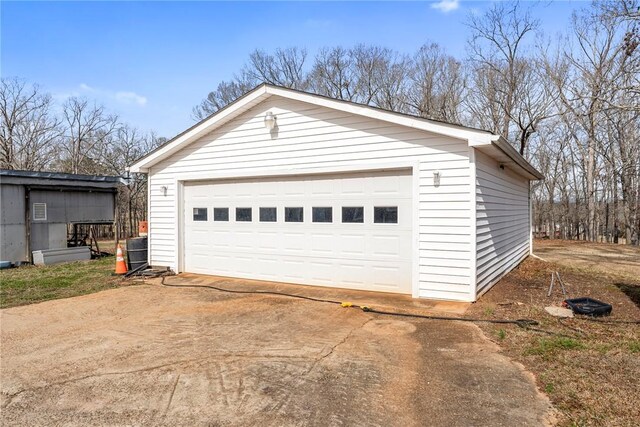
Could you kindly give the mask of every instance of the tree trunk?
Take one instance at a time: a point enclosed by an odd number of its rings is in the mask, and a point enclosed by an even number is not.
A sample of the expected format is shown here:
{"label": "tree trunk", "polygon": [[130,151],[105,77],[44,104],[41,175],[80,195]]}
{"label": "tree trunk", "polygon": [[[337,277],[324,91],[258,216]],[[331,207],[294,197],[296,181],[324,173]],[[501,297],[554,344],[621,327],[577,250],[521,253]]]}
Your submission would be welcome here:
{"label": "tree trunk", "polygon": [[595,228],[596,224],[596,211],[595,188],[595,169],[596,165],[595,161],[596,153],[594,140],[590,137],[588,144],[587,172],[586,179],[587,214],[586,229],[586,236],[589,241],[594,241],[596,236],[596,232]]}

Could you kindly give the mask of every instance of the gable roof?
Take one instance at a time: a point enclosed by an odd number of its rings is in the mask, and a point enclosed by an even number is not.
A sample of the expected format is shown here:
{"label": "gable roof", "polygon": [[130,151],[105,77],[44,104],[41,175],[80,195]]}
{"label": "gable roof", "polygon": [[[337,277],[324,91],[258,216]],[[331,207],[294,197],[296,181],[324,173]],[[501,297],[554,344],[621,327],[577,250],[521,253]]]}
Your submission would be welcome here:
{"label": "gable roof", "polygon": [[502,137],[487,131],[395,112],[349,101],[341,100],[288,88],[263,83],[236,100],[176,136],[140,159],[130,166],[130,171],[146,173],[150,167],[167,158],[200,137],[214,130],[270,97],[275,96],[307,103],[370,118],[467,141],[470,146],[477,147],[490,154],[497,149],[493,154],[503,154],[491,156],[505,163],[513,163],[530,179],[543,179],[542,175],[532,166]]}

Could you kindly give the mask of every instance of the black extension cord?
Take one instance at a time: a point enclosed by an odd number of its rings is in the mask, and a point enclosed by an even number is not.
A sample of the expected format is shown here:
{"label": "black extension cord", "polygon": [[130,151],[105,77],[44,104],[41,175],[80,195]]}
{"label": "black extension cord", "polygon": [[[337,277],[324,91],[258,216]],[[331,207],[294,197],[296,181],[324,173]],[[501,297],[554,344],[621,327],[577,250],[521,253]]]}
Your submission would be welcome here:
{"label": "black extension cord", "polygon": [[203,288],[217,290],[223,292],[241,294],[249,294],[270,295],[287,297],[340,305],[344,307],[350,307],[359,308],[363,311],[377,314],[404,317],[451,321],[480,322],[498,324],[514,324],[522,328],[546,332],[541,330],[530,328],[539,325],[537,321],[530,319],[520,319],[512,320],[506,319],[502,320],[498,319],[484,319],[457,317],[452,317],[436,316],[406,313],[391,312],[370,308],[372,307],[358,305],[339,301],[305,296],[272,291],[249,291],[228,289],[209,285],[173,285],[165,282],[166,276],[162,276],[161,285],[168,287],[183,288]]}

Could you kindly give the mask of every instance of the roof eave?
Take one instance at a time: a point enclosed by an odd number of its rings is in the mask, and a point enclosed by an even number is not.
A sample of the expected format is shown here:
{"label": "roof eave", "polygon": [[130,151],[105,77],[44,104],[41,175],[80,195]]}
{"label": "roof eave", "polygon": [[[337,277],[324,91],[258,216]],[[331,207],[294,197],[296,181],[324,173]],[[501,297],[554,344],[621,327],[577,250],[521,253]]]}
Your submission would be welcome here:
{"label": "roof eave", "polygon": [[210,132],[227,121],[232,119],[242,109],[256,100],[261,97],[268,96],[266,88],[267,84],[261,84],[233,102],[200,121],[141,158],[134,163],[128,168],[129,172],[136,173],[148,173],[150,167],[164,159],[199,137]]}
{"label": "roof eave", "polygon": [[338,100],[323,96],[263,83],[235,101],[183,132],[145,156],[130,166],[129,171],[135,173],[148,173],[151,167],[181,149],[186,145],[198,138],[214,130],[228,121],[273,95],[316,105],[416,129],[424,131],[467,141],[470,146],[493,144],[512,160],[532,179],[543,179],[542,175],[534,168],[503,138],[486,131],[450,124],[439,122],[380,109],[347,101]]}
{"label": "roof eave", "polygon": [[523,169],[534,177],[538,180],[544,180],[544,175],[531,165],[504,137],[500,136],[493,142],[499,148],[516,163]]}
{"label": "roof eave", "polygon": [[544,176],[527,161],[504,137],[497,135],[493,135],[489,142],[485,141],[475,141],[469,140],[469,145],[473,147],[492,146],[499,150],[513,162],[519,168],[523,175],[524,175],[531,180],[543,180]]}

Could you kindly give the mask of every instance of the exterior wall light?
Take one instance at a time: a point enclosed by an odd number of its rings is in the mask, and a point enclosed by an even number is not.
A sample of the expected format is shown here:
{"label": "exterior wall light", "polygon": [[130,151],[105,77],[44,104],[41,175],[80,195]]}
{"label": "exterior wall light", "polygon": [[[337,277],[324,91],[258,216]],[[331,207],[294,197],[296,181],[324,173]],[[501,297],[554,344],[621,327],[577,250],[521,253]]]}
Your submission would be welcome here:
{"label": "exterior wall light", "polygon": [[440,181],[441,173],[438,171],[434,171],[433,174],[434,185],[435,187],[439,187],[440,185]]}
{"label": "exterior wall light", "polygon": [[265,127],[270,131],[274,129],[276,124],[276,116],[270,111],[266,113],[264,120]]}
{"label": "exterior wall light", "polygon": [[167,186],[162,186],[161,189],[163,196],[165,196],[166,198],[168,190]]}

